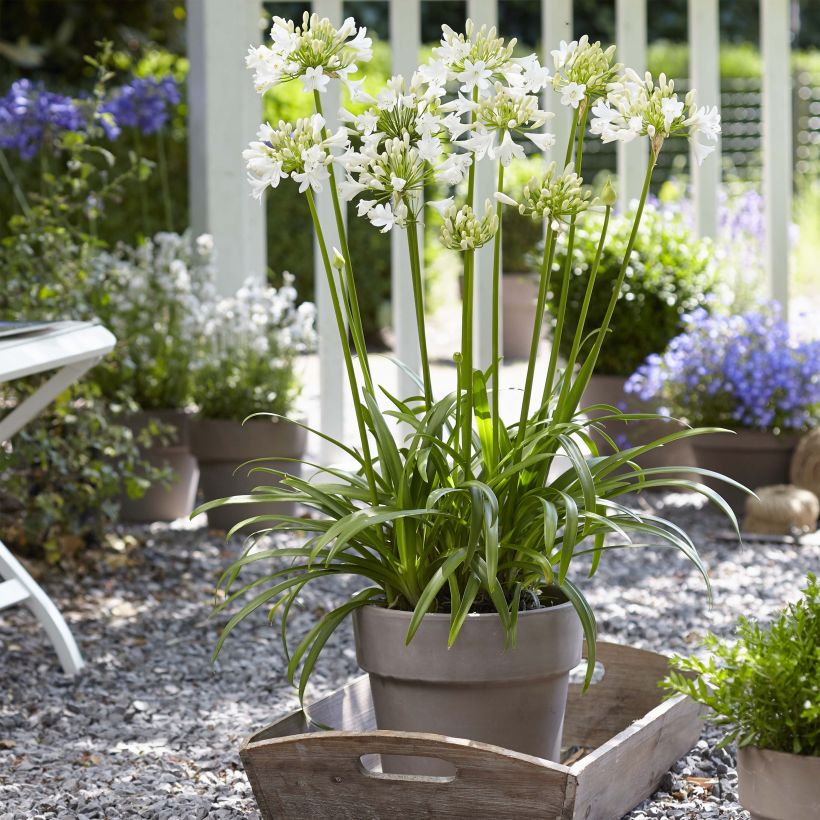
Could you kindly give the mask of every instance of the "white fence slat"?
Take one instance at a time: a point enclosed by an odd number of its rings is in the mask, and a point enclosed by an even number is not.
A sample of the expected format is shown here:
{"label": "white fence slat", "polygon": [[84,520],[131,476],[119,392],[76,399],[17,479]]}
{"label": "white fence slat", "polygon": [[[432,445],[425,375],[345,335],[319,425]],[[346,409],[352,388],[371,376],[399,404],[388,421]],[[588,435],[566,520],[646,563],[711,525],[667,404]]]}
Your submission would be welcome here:
{"label": "white fence slat", "polygon": [[[314,245],[314,267],[318,338],[320,430],[327,435],[344,440],[345,415],[344,411],[347,388],[344,359],[325,271],[317,241]],[[317,210],[329,252],[338,242],[331,194],[327,189],[317,195]],[[339,82],[330,82],[327,93],[322,95],[322,107],[330,129],[338,128],[338,111],[340,103]],[[334,25],[340,25],[343,18],[342,0],[314,0],[312,10],[322,17],[327,17]],[[319,443],[321,461],[327,462],[339,459],[339,451],[323,439]]]}
{"label": "white fence slat", "polygon": [[771,296],[781,304],[784,312],[788,312],[789,286],[789,229],[792,205],[792,96],[790,66],[790,0],[761,0],[761,47],[763,59],[762,107],[763,147],[763,189],[765,208],[766,237],[765,258]]}
{"label": "white fence slat", "polygon": [[[688,0],[689,61],[691,86],[697,90],[697,102],[699,106],[720,106],[720,71],[719,0]],[[720,142],[715,151],[700,167],[690,151],[690,164],[696,223],[698,235],[714,237],[717,231],[718,215],[718,191],[721,173]]]}
{"label": "white fence slat", "polygon": [[[543,0],[541,14],[541,63],[553,71],[553,59],[550,52],[558,47],[562,40],[570,42],[573,36],[573,0]],[[549,86],[544,92],[544,110],[555,112],[555,116],[547,123],[546,130],[552,132],[556,138],[555,147],[546,153],[549,159],[555,159],[559,164],[563,163],[572,120],[572,113],[569,107],[560,104],[560,97]]]}
{"label": "white fence slat", "polygon": [[[420,373],[420,353],[415,318],[414,300],[406,230],[394,229],[391,233],[392,318],[395,337],[395,356],[415,372]],[[389,3],[389,28],[392,57],[392,74],[402,74],[407,83],[418,65],[421,33],[421,0],[404,0]],[[398,371],[399,397],[418,394],[418,386],[402,371]],[[423,263],[423,248],[420,248],[420,255]]]}
{"label": "white fence slat", "polygon": [[248,276],[264,277],[266,269],[265,207],[250,196],[242,152],[255,135],[261,119],[262,105],[244,61],[249,45],[261,42],[260,9],[257,0],[239,0],[231,4],[199,0],[189,0],[187,14],[187,37],[190,68],[188,80],[189,184],[190,220],[194,233],[213,233],[217,255],[219,291],[226,294],[235,292]]}
{"label": "white fence slat", "polygon": [[[616,33],[617,59],[625,65],[634,69],[641,76],[646,69],[647,31],[646,0],[616,0]],[[646,169],[647,155],[646,140],[635,140],[630,143],[618,142],[617,151],[618,185],[619,189],[618,206],[620,210],[626,209],[632,200],[639,198]]]}
{"label": "white fence slat", "polygon": [[[474,288],[475,293],[474,312],[474,366],[486,369],[492,362],[492,293],[493,247],[491,242],[476,252]],[[484,162],[476,165],[475,190],[475,205],[477,213],[483,213],[485,199],[492,199],[495,188],[495,171],[492,163]],[[482,25],[497,26],[497,0],[467,0],[467,14],[478,28]],[[499,325],[499,336],[503,330]]]}

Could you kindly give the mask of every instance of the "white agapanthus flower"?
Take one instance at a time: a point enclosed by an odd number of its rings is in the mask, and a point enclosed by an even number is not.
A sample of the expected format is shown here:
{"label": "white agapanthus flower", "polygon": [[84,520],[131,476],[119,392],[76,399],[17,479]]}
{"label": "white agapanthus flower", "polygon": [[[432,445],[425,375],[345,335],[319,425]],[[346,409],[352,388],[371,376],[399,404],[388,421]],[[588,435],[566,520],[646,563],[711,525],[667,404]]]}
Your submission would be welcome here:
{"label": "white agapanthus flower", "polygon": [[250,48],[246,60],[247,67],[254,71],[255,86],[259,93],[264,93],[278,84],[301,77],[305,91],[325,92],[331,78],[340,79],[350,87],[352,94],[361,94],[361,84],[349,78],[358,71],[357,63],[369,61],[372,56],[372,40],[366,36],[366,28],[357,28],[354,18],[348,17],[338,29],[326,18],[304,12],[301,26],[295,26],[294,22],[280,17],[273,17],[270,46],[263,45]]}
{"label": "white agapanthus flower", "polygon": [[562,172],[558,172],[556,162],[551,162],[542,176],[533,178],[524,186],[520,202],[504,194],[496,194],[496,199],[504,204],[516,206],[521,214],[531,217],[536,220],[546,220],[556,232],[573,217],[590,208],[594,203],[588,190],[584,190],[582,178],[575,172],[574,164],[570,163]]}
{"label": "white agapanthus flower", "polygon": [[300,193],[310,189],[319,193],[329,176],[328,166],[333,159],[332,149],[342,150],[348,146],[347,128],[341,127],[332,135],[327,136],[325,119],[320,115],[316,114],[310,117],[297,120],[295,124],[280,121],[277,129],[266,123],[259,128],[257,137],[243,153],[248,172],[248,180],[252,188],[253,196],[260,199],[267,187],[276,188],[282,179],[290,177],[299,184]]}
{"label": "white agapanthus flower", "polygon": [[605,95],[609,85],[616,77],[622,66],[613,62],[616,47],[612,46],[604,50],[599,42],[590,43],[588,36],[584,35],[577,41],[568,42],[562,40],[559,48],[551,52],[555,69],[552,78],[553,89],[561,95],[561,103],[576,109]]}
{"label": "white agapanthus flower", "polygon": [[592,107],[591,133],[600,135],[603,142],[629,142],[640,136],[649,136],[653,151],[657,157],[665,138],[681,135],[689,137],[698,163],[715,149],[699,141],[698,136],[715,143],[720,131],[720,117],[716,108],[696,108],[693,91],[688,94],[685,101],[679,100],[674,90],[674,83],[661,74],[656,84],[648,71],[643,78],[631,69],[626,69],[622,77],[610,86],[606,99],[600,100]]}
{"label": "white agapanthus flower", "polygon": [[498,231],[499,221],[491,202],[488,198],[485,202],[484,214],[480,218],[468,204],[458,208],[452,202],[448,201],[447,207],[442,208],[443,223],[441,229],[441,236],[442,244],[448,249],[464,251],[477,249],[488,243]]}

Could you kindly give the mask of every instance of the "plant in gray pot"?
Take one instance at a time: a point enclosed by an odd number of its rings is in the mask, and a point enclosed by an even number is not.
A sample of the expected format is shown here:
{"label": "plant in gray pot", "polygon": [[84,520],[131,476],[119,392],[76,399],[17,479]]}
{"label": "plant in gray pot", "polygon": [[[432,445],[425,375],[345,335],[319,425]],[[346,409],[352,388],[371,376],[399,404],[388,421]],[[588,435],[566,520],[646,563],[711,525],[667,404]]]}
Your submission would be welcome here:
{"label": "plant in gray pot", "polygon": [[[716,285],[711,240],[698,238],[680,211],[647,203],[643,214],[641,231],[636,238],[617,306],[612,318],[609,337],[582,399],[582,406],[611,405],[630,413],[655,413],[658,406],[624,390],[626,380],[648,355],[665,349],[670,340],[682,330],[684,315],[707,302]],[[611,219],[608,244],[602,249],[597,278],[600,289],[593,290],[588,306],[589,321],[599,324],[607,311],[608,285],[615,281],[629,241],[634,212],[628,212]],[[595,254],[602,216],[596,215],[586,224],[577,226],[571,259],[572,273],[567,298],[567,313],[572,322],[580,315]],[[610,419],[605,431],[625,445],[645,443],[681,427],[674,423],[618,424]],[[643,455],[641,461],[644,466],[691,466],[695,463],[690,440],[681,440]],[[565,237],[559,241],[556,256],[556,271],[566,264],[568,243]],[[560,305],[561,292],[555,289],[548,303],[553,311]],[[561,343],[561,354],[567,356],[571,350],[567,339]],[[592,411],[600,415],[604,410]]]}
{"label": "plant in gray pot", "polygon": [[[329,134],[322,113],[324,87],[347,78],[346,65],[367,63],[371,43],[350,18],[338,30],[327,20],[305,14],[300,25],[275,17],[272,44],[253,51],[248,59],[260,91],[299,76],[313,93],[314,116],[274,127],[263,125],[245,155],[254,191],[261,197],[269,186],[298,184],[310,207],[352,395],[358,441],[335,441],[344,466],[320,466],[309,482],[289,477],[255,494],[260,503],[297,501],[312,513],[308,518],[261,514],[254,526],[274,537],[248,550],[222,575],[219,611],[235,609],[217,643],[217,654],[236,625],[262,607],[282,616],[288,675],[302,698],[323,647],[343,622],[352,615],[359,663],[369,674],[379,728],[466,737],[554,760],[560,745],[569,672],[581,659],[582,637],[588,642],[587,686],[595,664],[596,621],[583,587],[611,548],[652,544],[676,547],[707,577],[693,541],[672,524],[623,505],[628,493],[666,485],[668,470],[641,468],[634,459],[663,444],[704,432],[681,429],[640,447],[596,449],[590,434],[608,419],[591,421],[578,410],[581,397],[606,342],[659,153],[667,137],[687,136],[699,146],[717,136],[716,111],[696,108],[693,95],[680,100],[664,77],[657,86],[614,62],[614,51],[584,39],[557,49],[552,80],[534,56],[513,60],[513,44],[469,23],[461,35],[444,25],[442,45],[418,74],[392,78],[376,99],[364,96],[364,110],[343,114],[344,128]],[[567,367],[559,368],[557,343],[543,369],[535,366],[548,291],[569,292],[572,270],[552,270],[557,240],[600,211],[598,244],[605,247],[616,194],[610,184],[595,201],[580,175],[583,138],[605,132],[608,139],[645,139],[647,151],[645,184],[621,266],[612,281],[597,284],[598,262],[593,258],[586,294],[606,290],[607,306],[599,325],[588,323],[585,309],[570,319],[563,298],[555,312],[555,339],[569,338]],[[420,364],[413,393],[399,397],[375,383],[358,309],[357,280],[344,229],[341,198],[353,200],[357,215],[407,245]],[[519,418],[501,419],[499,398],[501,246],[505,205],[540,224],[545,238]],[[441,244],[458,253],[463,269],[463,302],[453,390],[435,396],[430,372],[418,236],[429,205],[442,213]],[[538,95],[549,81],[558,100],[572,108],[574,125],[565,152],[576,164],[548,166],[514,198],[507,191],[505,170],[526,139],[543,149],[552,142]],[[344,601],[317,615],[308,632],[294,637],[296,604],[305,585],[332,575],[355,576],[361,583]],[[473,351],[477,248],[492,248],[492,313],[486,327],[493,365],[484,370]],[[433,181],[455,186],[466,178],[465,198],[422,204],[420,193]],[[496,180],[495,199],[477,203],[474,168],[477,162],[489,163],[488,176]],[[313,191],[329,186],[336,218],[331,228],[318,218]],[[385,770],[419,771],[403,760],[382,760]],[[716,493],[703,492],[733,520],[732,512]],[[446,85],[463,92],[442,104]],[[610,418],[639,421],[613,408]]]}
{"label": "plant in gray pot", "polygon": [[[778,308],[774,305],[738,315],[708,315],[701,309],[688,316],[685,332],[674,338],[662,354],[650,356],[629,380],[628,389],[640,398],[668,408],[670,415],[694,425],[721,426],[731,431],[693,440],[692,444],[698,465],[709,470],[717,470],[752,488],[789,483],[790,465],[800,432],[816,426],[820,417],[820,341],[801,341],[794,338],[787,322],[781,318]],[[744,493],[729,487],[724,495],[736,511],[744,507]],[[715,480],[706,476],[706,483],[716,488]]]}
{"label": "plant in gray pot", "polygon": [[113,355],[106,358],[93,373],[106,398],[125,408],[124,421],[141,447],[141,456],[155,468],[164,470],[167,476],[145,488],[132,481],[123,489],[120,518],[135,522],[169,521],[189,516],[194,506],[199,476],[197,463],[190,446],[190,409],[192,397],[192,373],[196,363],[203,311],[215,297],[212,237],[204,235],[194,240],[190,235],[161,232],[136,247],[120,244],[111,252],[103,252],[92,259],[101,292],[96,311],[119,341]]}
{"label": "plant in gray pot", "polygon": [[283,274],[284,285],[277,289],[250,278],[233,296],[212,302],[204,322],[204,344],[195,370],[193,398],[200,411],[192,423],[192,447],[200,466],[200,487],[206,504],[209,527],[229,531],[248,516],[279,513],[296,515],[298,505],[289,502],[264,505],[210,505],[214,500],[249,494],[258,486],[276,485],[283,475],[299,476],[306,443],[306,428],[284,417],[293,410],[299,387],[294,370],[297,355],[312,349],[314,342],[314,306],[306,301],[297,307],[292,275]]}
{"label": "plant in gray pot", "polygon": [[714,710],[713,722],[728,729],[722,745],[736,742],[740,802],[750,811],[752,820],[794,820],[820,817],[820,702],[818,685],[820,681],[820,588],[814,575],[810,574],[802,599],[789,606],[767,626],[741,617],[735,641],[721,641],[711,634],[704,645],[709,654],[704,657],[672,658],[673,670],[664,685],[675,693],[683,693]]}

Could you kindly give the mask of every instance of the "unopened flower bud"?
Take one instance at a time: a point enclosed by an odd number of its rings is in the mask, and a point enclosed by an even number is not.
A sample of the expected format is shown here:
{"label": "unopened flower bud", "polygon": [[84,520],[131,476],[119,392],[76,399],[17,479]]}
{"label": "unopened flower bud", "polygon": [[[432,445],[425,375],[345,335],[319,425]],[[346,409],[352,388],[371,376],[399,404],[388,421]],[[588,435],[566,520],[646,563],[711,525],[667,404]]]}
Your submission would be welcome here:
{"label": "unopened flower bud", "polygon": [[603,187],[600,198],[602,203],[607,207],[612,207],[615,203],[617,199],[617,193],[610,179],[608,179]]}
{"label": "unopened flower bud", "polygon": [[339,270],[343,269],[345,265],[345,261],[344,258],[338,249],[335,246],[333,249],[333,256],[331,264],[335,268]]}

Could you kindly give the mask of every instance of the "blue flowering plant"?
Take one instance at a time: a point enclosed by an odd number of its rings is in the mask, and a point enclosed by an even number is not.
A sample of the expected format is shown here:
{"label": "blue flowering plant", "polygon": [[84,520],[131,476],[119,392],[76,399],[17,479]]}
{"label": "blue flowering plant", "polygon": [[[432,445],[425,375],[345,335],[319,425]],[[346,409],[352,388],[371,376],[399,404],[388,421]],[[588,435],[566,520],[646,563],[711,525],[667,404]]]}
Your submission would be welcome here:
{"label": "blue flowering plant", "polygon": [[738,315],[708,314],[701,308],[688,315],[686,331],[674,338],[663,353],[650,355],[627,382],[626,390],[660,407],[662,412],[696,425],[714,425],[735,429],[752,429],[777,432],[792,432],[808,429],[820,420],[820,340],[802,341],[794,339],[777,306],[773,304],[767,308]]}

